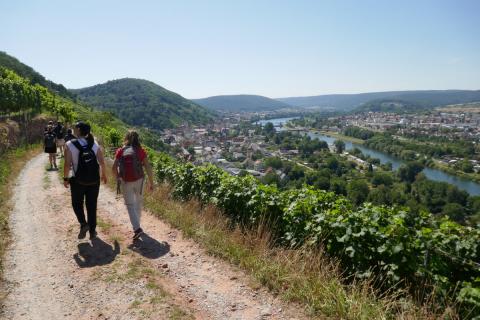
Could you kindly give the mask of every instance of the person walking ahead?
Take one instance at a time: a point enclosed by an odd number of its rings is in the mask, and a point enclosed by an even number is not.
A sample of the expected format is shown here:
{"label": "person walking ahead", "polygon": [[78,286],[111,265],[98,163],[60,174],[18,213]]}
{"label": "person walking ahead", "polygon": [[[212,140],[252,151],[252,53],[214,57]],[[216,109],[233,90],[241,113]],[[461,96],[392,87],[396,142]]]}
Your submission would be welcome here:
{"label": "person walking ahead", "polygon": [[56,136],[51,125],[48,125],[46,129],[44,135],[44,152],[48,154],[49,156],[50,170],[57,169],[56,156],[56,149],[57,151],[56,142]]}
{"label": "person walking ahead", "polygon": [[[100,185],[100,167],[101,169],[101,179],[106,185],[107,181],[104,157],[103,153],[99,145],[95,141],[91,131],[90,125],[83,122],[78,122],[75,126],[75,134],[79,139],[73,139],[67,142],[65,150],[64,181],[64,185],[67,189],[70,185],[71,191],[72,206],[80,226],[79,239],[84,239],[88,230],[89,232],[91,241],[97,237],[96,228],[96,221],[97,201]],[[85,219],[84,208],[84,202],[87,210],[87,220]]]}
{"label": "person walking ahead", "polygon": [[112,170],[115,177],[120,180],[124,199],[129,215],[130,220],[134,231],[133,240],[138,239],[143,233],[140,223],[143,199],[144,167],[148,175],[148,190],[153,191],[153,178],[152,169],[145,151],[140,144],[138,133],[136,131],[130,130],[126,135],[124,139],[124,146],[116,150],[114,165],[113,163]]}

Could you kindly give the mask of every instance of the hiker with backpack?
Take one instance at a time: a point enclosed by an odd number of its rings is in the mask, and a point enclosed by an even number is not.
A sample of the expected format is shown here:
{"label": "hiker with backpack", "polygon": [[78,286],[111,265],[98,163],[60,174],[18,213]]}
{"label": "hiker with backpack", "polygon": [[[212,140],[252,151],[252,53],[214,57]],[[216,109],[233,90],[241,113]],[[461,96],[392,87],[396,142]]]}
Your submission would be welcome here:
{"label": "hiker with backpack", "polygon": [[65,141],[64,139],[65,137],[65,128],[60,121],[57,121],[57,124],[54,129],[54,132],[56,136],[56,145],[58,148],[60,152],[60,156],[63,157]]}
{"label": "hiker with backpack", "polygon": [[76,138],[73,134],[73,133],[72,129],[68,128],[67,130],[67,134],[66,134],[64,139],[65,141],[65,143],[71,140]]}
{"label": "hiker with backpack", "polygon": [[145,177],[143,168],[146,169],[148,177],[148,187],[149,191],[153,191],[153,175],[151,166],[148,160],[147,154],[140,144],[138,132],[131,130],[126,135],[124,139],[124,146],[116,151],[114,163],[112,169],[114,175],[121,186],[122,191],[125,203],[133,229],[133,240],[137,240],[143,233],[140,223],[143,199],[143,186]]}
{"label": "hiker with backpack", "polygon": [[49,156],[50,170],[57,169],[56,158],[56,153],[57,149],[56,144],[56,136],[53,131],[53,128],[50,124],[46,129],[44,135],[44,152],[48,154]]}
{"label": "hiker with backpack", "polygon": [[[97,202],[101,180],[106,184],[107,180],[104,157],[102,150],[92,135],[90,125],[80,121],[75,126],[74,132],[77,139],[73,139],[67,142],[65,150],[64,181],[64,185],[67,189],[70,185],[71,191],[72,206],[80,226],[80,230],[78,235],[78,239],[84,239],[88,230],[89,232],[91,241],[97,237],[96,228],[96,220]],[[84,202],[87,212],[87,220],[85,219],[84,208]]]}

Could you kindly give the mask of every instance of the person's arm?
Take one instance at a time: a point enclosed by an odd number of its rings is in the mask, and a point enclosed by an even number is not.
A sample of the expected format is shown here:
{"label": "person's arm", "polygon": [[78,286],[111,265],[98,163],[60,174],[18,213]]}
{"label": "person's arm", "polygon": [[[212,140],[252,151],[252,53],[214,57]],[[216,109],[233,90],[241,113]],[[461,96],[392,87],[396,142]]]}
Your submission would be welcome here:
{"label": "person's arm", "polygon": [[72,164],[72,157],[70,149],[66,146],[65,145],[64,152],[64,171],[63,175],[64,179],[64,185],[67,189],[69,186],[69,181],[64,178],[68,178],[70,169]]}
{"label": "person's arm", "polygon": [[101,179],[104,183],[105,185],[107,182],[106,167],[103,152],[101,148],[102,147],[98,147],[97,155],[97,159],[101,169]]}
{"label": "person's arm", "polygon": [[151,192],[153,189],[153,174],[151,165],[148,159],[148,156],[146,156],[143,162],[145,168],[147,172],[148,180],[148,188]]}
{"label": "person's arm", "polygon": [[118,179],[118,159],[115,159],[112,166],[112,173],[114,177]]}

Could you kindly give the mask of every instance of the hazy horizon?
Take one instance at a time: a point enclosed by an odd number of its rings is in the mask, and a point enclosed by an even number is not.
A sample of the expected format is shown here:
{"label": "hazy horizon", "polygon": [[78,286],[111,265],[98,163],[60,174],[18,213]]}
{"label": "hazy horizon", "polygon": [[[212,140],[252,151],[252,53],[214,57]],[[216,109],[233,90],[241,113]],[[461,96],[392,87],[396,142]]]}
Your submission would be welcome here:
{"label": "hazy horizon", "polygon": [[120,3],[109,0],[98,3],[92,0],[80,2],[54,1],[44,3],[32,1],[0,3],[0,49],[29,65],[49,79],[74,89],[90,86],[125,77],[146,79],[190,99],[220,95],[253,94],[276,98],[333,94],[350,94],[372,92],[420,90],[480,90],[480,43],[478,39],[480,2],[472,0],[456,1],[447,0],[407,1],[398,2],[358,1],[246,1],[238,2],[208,1],[204,2],[188,1],[146,1],[139,3]]}

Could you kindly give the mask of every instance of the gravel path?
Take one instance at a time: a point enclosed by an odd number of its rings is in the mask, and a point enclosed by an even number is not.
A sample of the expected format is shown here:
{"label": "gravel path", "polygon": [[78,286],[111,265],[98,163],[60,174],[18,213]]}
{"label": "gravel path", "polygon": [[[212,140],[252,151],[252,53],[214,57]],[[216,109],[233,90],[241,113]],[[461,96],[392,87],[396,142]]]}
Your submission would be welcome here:
{"label": "gravel path", "polygon": [[19,176],[14,192],[14,208],[9,219],[13,243],[6,256],[5,273],[9,293],[0,312],[0,318],[11,319],[294,319],[306,318],[296,308],[286,305],[263,289],[255,290],[248,286],[249,280],[248,276],[224,262],[210,256],[192,240],[182,238],[182,234],[145,211],[143,215],[142,225],[147,235],[133,245],[131,241],[131,228],[123,201],[107,188],[102,186],[99,199],[98,213],[99,221],[99,240],[92,242],[86,240],[78,241],[76,237],[78,226],[70,204],[69,190],[60,185],[57,172],[45,172],[46,156],[42,154],[31,160]]}

